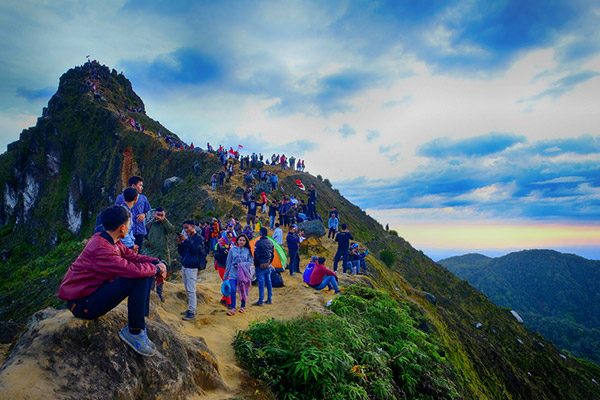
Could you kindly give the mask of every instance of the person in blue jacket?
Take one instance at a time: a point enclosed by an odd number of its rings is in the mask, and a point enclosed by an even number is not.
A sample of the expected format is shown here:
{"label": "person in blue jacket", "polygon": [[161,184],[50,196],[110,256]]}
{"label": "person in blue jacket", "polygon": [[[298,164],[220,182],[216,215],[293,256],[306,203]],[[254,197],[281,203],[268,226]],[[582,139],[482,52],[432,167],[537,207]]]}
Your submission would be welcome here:
{"label": "person in blue jacket", "polygon": [[[135,188],[138,194],[138,199],[131,210],[133,224],[132,229],[133,235],[135,240],[135,244],[138,248],[138,252],[141,250],[144,238],[147,234],[145,220],[152,208],[146,196],[142,194],[143,188],[143,179],[139,176],[131,176],[128,181],[129,187]],[[125,201],[121,193],[117,198],[115,202],[116,205],[123,205]]]}

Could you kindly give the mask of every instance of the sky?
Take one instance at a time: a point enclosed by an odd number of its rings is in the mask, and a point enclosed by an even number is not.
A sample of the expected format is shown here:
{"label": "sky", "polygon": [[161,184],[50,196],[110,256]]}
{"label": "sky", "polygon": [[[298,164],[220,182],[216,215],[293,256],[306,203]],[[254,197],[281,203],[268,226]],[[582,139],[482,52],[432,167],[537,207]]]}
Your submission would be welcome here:
{"label": "sky", "polygon": [[529,248],[549,248],[600,260],[600,1],[452,1],[185,1],[163,0],[52,1],[10,0],[0,3],[0,152],[36,120],[58,86],[58,78],[68,69],[84,63],[87,56],[124,73],[144,101],[148,115],[196,146],[243,144],[245,152],[284,153],[305,160],[308,172],[328,178],[343,195],[435,260],[472,251],[492,256]]}

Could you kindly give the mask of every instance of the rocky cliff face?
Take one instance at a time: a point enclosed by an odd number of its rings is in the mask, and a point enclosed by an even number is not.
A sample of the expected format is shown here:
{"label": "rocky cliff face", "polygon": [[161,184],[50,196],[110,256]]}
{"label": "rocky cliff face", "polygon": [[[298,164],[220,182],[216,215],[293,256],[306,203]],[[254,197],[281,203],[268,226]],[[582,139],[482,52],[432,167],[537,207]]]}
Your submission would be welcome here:
{"label": "rocky cliff face", "polygon": [[[143,173],[153,178],[147,186],[148,191],[153,191],[152,183],[159,185],[168,177],[186,174],[195,162],[201,172],[207,166],[205,156],[199,152],[183,157],[167,150],[165,142],[157,137],[158,133],[179,139],[164,127],[146,116],[143,102],[134,92],[129,81],[114,70],[96,63],[87,63],[68,71],[61,77],[58,89],[35,126],[22,132],[19,141],[9,144],[7,152],[0,156],[0,234],[11,239],[2,241],[2,248],[10,248],[22,241],[39,246],[55,245],[61,235],[78,235],[89,228],[101,208],[113,203],[131,175]],[[145,132],[141,132],[131,125],[129,117],[145,127]]]}

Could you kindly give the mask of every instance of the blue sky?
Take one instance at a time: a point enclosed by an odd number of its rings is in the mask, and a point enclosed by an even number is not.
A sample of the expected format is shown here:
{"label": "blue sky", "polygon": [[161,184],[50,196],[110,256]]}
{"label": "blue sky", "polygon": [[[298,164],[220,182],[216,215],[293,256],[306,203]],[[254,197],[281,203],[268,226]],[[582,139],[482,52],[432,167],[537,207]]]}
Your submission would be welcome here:
{"label": "blue sky", "polygon": [[[50,1],[6,1],[0,7],[0,149],[17,139],[21,130],[32,125],[55,90],[61,73],[84,62],[86,54],[125,73],[145,102],[148,113],[188,141],[203,147],[209,137],[212,144],[243,145],[247,151],[284,152],[305,159],[309,172],[329,178],[341,192],[383,223],[390,223],[403,237],[435,258],[471,251],[490,253],[522,248],[549,247],[600,259],[600,82],[600,2],[596,1],[266,1]],[[535,227],[529,238],[494,240],[492,228],[488,242],[482,240],[481,226],[519,229]],[[452,229],[466,234],[463,243],[452,242]]]}

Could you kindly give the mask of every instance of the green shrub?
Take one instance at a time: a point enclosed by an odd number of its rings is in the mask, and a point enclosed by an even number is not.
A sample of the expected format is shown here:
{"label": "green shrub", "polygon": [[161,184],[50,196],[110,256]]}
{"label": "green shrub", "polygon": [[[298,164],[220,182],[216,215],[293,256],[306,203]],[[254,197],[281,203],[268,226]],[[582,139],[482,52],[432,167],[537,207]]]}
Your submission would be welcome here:
{"label": "green shrub", "polygon": [[235,352],[242,363],[256,378],[269,384],[278,397],[284,399],[398,399],[405,398],[448,399],[459,397],[447,373],[451,369],[438,354],[438,348],[425,333],[415,328],[415,323],[407,310],[385,293],[361,286],[350,286],[331,304],[332,316],[312,315],[288,321],[271,320],[254,324],[246,331],[238,333],[234,340]]}
{"label": "green shrub", "polygon": [[389,230],[388,233],[390,235],[398,237],[398,232],[394,230]]}
{"label": "green shrub", "polygon": [[380,253],[380,257],[383,262],[389,267],[390,267],[394,264],[395,258],[395,254],[393,251],[389,250],[382,250]]}

